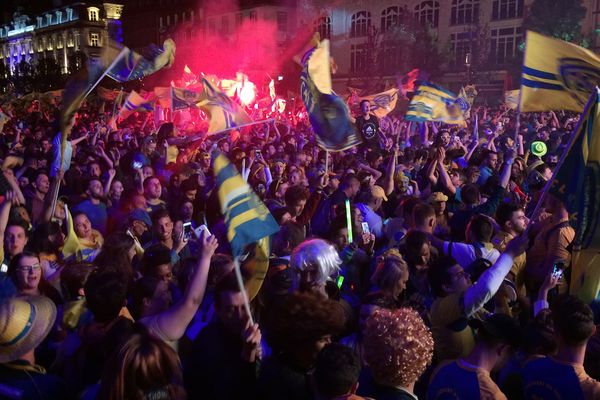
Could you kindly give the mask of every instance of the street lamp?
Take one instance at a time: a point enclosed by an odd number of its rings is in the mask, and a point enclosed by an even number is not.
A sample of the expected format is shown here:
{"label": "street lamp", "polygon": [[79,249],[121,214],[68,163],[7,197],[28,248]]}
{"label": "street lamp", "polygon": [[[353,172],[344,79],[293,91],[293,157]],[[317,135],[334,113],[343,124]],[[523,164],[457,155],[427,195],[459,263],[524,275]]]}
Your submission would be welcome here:
{"label": "street lamp", "polygon": [[467,82],[465,83],[469,84],[470,83],[471,73],[471,53],[469,52],[467,52],[465,56],[465,62],[464,60],[465,65],[467,68]]}

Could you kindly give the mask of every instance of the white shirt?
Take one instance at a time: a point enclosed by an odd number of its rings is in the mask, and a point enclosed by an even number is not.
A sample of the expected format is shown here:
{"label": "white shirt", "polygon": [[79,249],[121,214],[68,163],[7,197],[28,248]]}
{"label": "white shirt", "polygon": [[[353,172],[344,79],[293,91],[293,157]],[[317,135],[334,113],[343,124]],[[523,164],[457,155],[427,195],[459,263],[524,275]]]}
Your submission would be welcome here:
{"label": "white shirt", "polygon": [[[461,267],[466,268],[470,266],[477,258],[483,258],[489,260],[493,264],[495,263],[500,255],[499,251],[490,246],[486,246],[480,247],[481,257],[478,257],[474,245],[470,244],[455,242],[444,242],[444,253],[452,256]],[[452,248],[451,253],[449,250],[450,243],[452,243]]]}

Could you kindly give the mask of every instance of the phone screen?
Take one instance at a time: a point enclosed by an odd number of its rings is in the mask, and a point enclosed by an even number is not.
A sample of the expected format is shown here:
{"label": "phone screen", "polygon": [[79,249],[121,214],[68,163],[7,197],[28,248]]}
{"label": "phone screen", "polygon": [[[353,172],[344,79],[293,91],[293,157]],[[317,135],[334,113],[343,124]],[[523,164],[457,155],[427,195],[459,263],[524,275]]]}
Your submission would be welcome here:
{"label": "phone screen", "polygon": [[191,222],[187,222],[183,224],[184,234],[185,241],[186,240],[190,240],[192,236],[193,232],[193,230]]}
{"label": "phone screen", "polygon": [[562,267],[562,264],[554,264],[553,271],[553,276],[558,279],[561,279],[564,271]]}
{"label": "phone screen", "polygon": [[362,225],[363,233],[369,234],[371,233],[369,227],[368,223],[364,222],[362,222]]}

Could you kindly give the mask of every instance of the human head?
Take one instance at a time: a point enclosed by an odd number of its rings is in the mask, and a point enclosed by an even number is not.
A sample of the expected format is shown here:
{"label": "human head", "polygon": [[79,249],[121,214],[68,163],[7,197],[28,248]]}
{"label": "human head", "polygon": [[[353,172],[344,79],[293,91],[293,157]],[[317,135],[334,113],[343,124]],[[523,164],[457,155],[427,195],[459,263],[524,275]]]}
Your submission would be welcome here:
{"label": "human head", "polygon": [[7,273],[11,278],[17,289],[21,293],[25,293],[37,290],[42,278],[42,272],[40,262],[38,256],[34,253],[25,251],[16,255],[10,262]]}
{"label": "human head", "polygon": [[4,299],[0,304],[0,363],[2,364],[18,360],[22,357],[31,352],[42,343],[52,328],[55,321],[57,312],[56,307],[50,299],[44,296],[30,296],[26,297],[12,298]]}
{"label": "human head", "polygon": [[313,374],[315,386],[318,393],[322,398],[331,399],[338,398],[356,391],[361,370],[361,363],[359,358],[351,348],[337,343],[331,343],[324,347],[319,353],[317,357],[315,369]]}
{"label": "human head", "polygon": [[126,284],[119,273],[112,271],[103,271],[97,270],[90,274],[84,286],[87,307],[93,315],[95,320],[100,323],[106,323],[112,321],[118,317],[121,310],[126,304]]}
{"label": "human head", "polygon": [[306,368],[313,365],[319,352],[326,345],[330,343],[333,336],[341,332],[344,325],[344,315],[340,304],[311,292],[292,292],[282,301],[274,305],[273,318],[269,318],[265,331],[267,335],[267,341],[276,353],[284,354],[290,357],[296,365]]}
{"label": "human head", "polygon": [[173,233],[174,226],[173,221],[168,211],[163,209],[160,209],[153,213],[152,218],[152,224],[154,228],[157,238],[161,241],[167,241],[172,237]]}
{"label": "human head", "polygon": [[345,192],[350,199],[354,198],[360,189],[360,183],[356,176],[352,174],[346,174],[340,184],[339,189]]}
{"label": "human head", "polygon": [[73,217],[74,230],[78,238],[90,238],[92,234],[92,228],[91,223],[88,218],[87,215],[81,212],[77,212]]}
{"label": "human head", "polygon": [[215,288],[215,312],[218,319],[228,332],[235,335],[239,335],[245,327],[249,317],[246,312],[243,295],[240,290],[238,282],[233,273],[229,273],[218,282]]}
{"label": "human head", "polygon": [[428,278],[433,294],[437,297],[445,297],[450,294],[465,290],[471,285],[470,277],[468,273],[466,273],[462,267],[457,264],[456,260],[451,257],[443,256],[433,262],[428,271]]}
{"label": "human head", "polygon": [[501,203],[496,212],[496,220],[501,229],[506,232],[510,233],[514,235],[518,235],[524,232],[529,222],[526,216],[523,208],[519,205],[511,203]]}
{"label": "human head", "polygon": [[362,100],[360,103],[360,107],[362,115],[368,115],[370,110],[370,104],[369,100]]}
{"label": "human head", "polygon": [[481,204],[481,197],[479,189],[476,184],[467,184],[462,187],[461,192],[461,197],[465,205],[471,206],[475,206]]}
{"label": "human head", "polygon": [[143,184],[145,197],[150,200],[158,200],[162,194],[162,187],[160,181],[157,177],[152,176],[145,179]]}
{"label": "human head", "polygon": [[506,314],[500,313],[495,313],[483,320],[477,319],[472,319],[469,323],[476,331],[476,347],[474,351],[485,352],[493,359],[495,364],[504,359],[510,354],[510,350],[516,350],[519,346],[522,336],[522,331],[517,321],[513,318]]}
{"label": "human head", "polygon": [[28,237],[29,233],[26,223],[19,221],[12,221],[7,225],[4,237],[4,248],[6,253],[11,257],[13,257],[17,254],[21,253],[24,249],[28,242]]}
{"label": "human head", "polygon": [[497,166],[498,162],[498,154],[492,150],[488,150],[487,153],[486,157],[484,161],[484,165],[493,170],[495,170]]}
{"label": "human head", "polygon": [[577,297],[573,295],[563,295],[552,305],[552,316],[554,323],[554,330],[560,346],[574,347],[586,344],[589,339],[595,332],[594,316],[590,307]]}
{"label": "human head", "polygon": [[155,244],[146,249],[141,261],[141,271],[144,276],[152,276],[169,283],[173,280],[173,274],[171,260],[171,250],[163,244]]}
{"label": "human head", "polygon": [[113,200],[119,200],[124,190],[124,186],[120,180],[114,180],[111,184],[110,191],[110,195]]}
{"label": "human head", "polygon": [[291,266],[294,272],[295,284],[295,288],[302,290],[324,290],[326,281],[338,273],[341,260],[335,248],[327,242],[321,239],[311,239],[302,243],[293,250],[291,257]]}
{"label": "human head", "polygon": [[409,275],[408,266],[400,254],[383,255],[383,260],[378,264],[371,278],[371,283],[376,286],[379,290],[388,294],[397,299],[401,293],[405,290]]}
{"label": "human head", "polygon": [[299,216],[303,211],[307,201],[309,194],[307,189],[301,186],[289,186],[285,193],[285,200],[286,206],[292,218]]}
{"label": "human head", "polygon": [[95,200],[99,200],[103,198],[104,194],[103,193],[103,187],[101,182],[99,178],[97,177],[91,177],[87,182],[86,189],[86,193],[88,197]]}
{"label": "human head", "polygon": [[421,231],[411,230],[407,232],[405,237],[404,250],[403,254],[405,255],[406,261],[412,273],[415,272],[427,270],[429,266],[431,258],[430,245],[430,241],[427,233]]}
{"label": "human head", "polygon": [[425,203],[418,203],[414,208],[412,212],[412,218],[414,225],[413,224],[414,229],[423,231],[427,233],[432,234],[435,227],[436,220],[436,216],[434,208],[430,205]]}
{"label": "human head", "polygon": [[154,276],[144,276],[134,282],[132,294],[133,302],[131,310],[134,317],[137,319],[147,316],[156,315],[167,310],[172,305],[172,298],[168,283]]}
{"label": "human head", "polygon": [[48,193],[50,185],[49,179],[47,173],[43,171],[39,171],[41,172],[36,173],[35,177],[32,183],[32,187],[34,188],[36,192],[42,195],[44,195]]}
{"label": "human head", "polygon": [[375,382],[381,385],[389,387],[400,387],[411,388],[432,361],[434,341],[431,333],[415,310],[408,308],[401,308],[394,311],[383,309],[376,310],[372,317],[368,320],[363,339],[364,358],[371,369]]}
{"label": "human head", "polygon": [[446,208],[446,203],[448,199],[448,196],[447,196],[441,192],[433,192],[429,199],[429,202],[433,207],[437,216],[441,216],[444,215]]}
{"label": "human head", "polygon": [[168,346],[163,340],[159,339],[140,328],[140,332],[134,334],[122,345],[112,361],[106,363],[99,391],[99,398],[114,399],[180,399],[185,397],[180,360],[175,351]]}
{"label": "human head", "polygon": [[489,243],[493,235],[494,229],[490,218],[484,215],[478,214],[472,217],[469,222],[466,229],[466,236],[467,242],[474,243],[478,242],[483,243]]}
{"label": "human head", "polygon": [[293,249],[297,247],[306,237],[303,226],[297,223],[291,221],[281,224],[280,230],[274,235],[272,247],[273,247],[273,253],[281,257],[290,255]]}
{"label": "human head", "polygon": [[388,200],[384,190],[381,186],[375,185],[370,188],[368,193],[367,200],[366,200],[369,205],[374,211],[378,211],[381,207],[384,201]]}
{"label": "human head", "polygon": [[95,269],[92,264],[82,262],[82,263],[73,262],[75,263],[67,263],[60,272],[60,279],[61,291],[66,301],[72,301],[84,296],[84,286],[89,276]]}
{"label": "human head", "polygon": [[145,209],[140,209],[136,208],[130,213],[129,218],[129,226],[133,232],[132,233],[138,238],[142,236],[152,226],[152,222],[149,215]]}

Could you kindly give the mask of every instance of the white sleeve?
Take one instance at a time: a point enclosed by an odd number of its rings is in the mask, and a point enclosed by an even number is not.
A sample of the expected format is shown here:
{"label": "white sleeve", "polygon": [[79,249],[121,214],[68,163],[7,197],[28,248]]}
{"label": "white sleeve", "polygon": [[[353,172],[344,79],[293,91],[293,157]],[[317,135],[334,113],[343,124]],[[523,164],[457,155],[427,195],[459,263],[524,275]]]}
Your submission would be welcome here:
{"label": "white sleeve", "polygon": [[[454,258],[460,267],[466,268],[470,265],[475,261],[475,252],[473,246],[468,244],[458,242],[448,242],[444,242],[444,253]],[[450,243],[452,244],[452,251],[450,255],[449,250]]]}
{"label": "white sleeve", "polygon": [[494,296],[514,263],[513,257],[503,252],[494,265],[488,269],[482,274],[477,282],[467,289],[464,296],[464,311],[466,316],[470,317]]}

